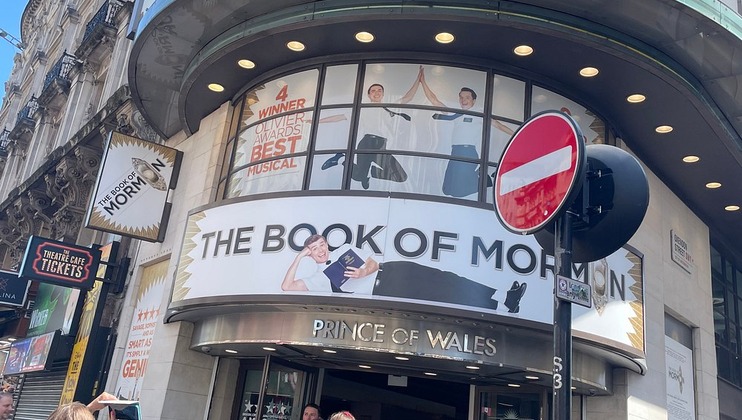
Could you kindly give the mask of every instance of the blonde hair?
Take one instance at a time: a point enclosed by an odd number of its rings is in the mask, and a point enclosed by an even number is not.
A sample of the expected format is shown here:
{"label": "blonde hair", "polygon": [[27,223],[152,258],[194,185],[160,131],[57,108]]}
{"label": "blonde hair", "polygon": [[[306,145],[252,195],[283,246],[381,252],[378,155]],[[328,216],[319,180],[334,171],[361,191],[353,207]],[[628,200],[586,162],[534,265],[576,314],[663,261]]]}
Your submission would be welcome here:
{"label": "blonde hair", "polygon": [[330,416],[329,420],[355,420],[355,417],[348,411],[342,411],[334,413]]}
{"label": "blonde hair", "polygon": [[55,409],[48,418],[48,420],[95,420],[93,415],[86,406],[78,402],[73,402],[71,403],[63,404]]}

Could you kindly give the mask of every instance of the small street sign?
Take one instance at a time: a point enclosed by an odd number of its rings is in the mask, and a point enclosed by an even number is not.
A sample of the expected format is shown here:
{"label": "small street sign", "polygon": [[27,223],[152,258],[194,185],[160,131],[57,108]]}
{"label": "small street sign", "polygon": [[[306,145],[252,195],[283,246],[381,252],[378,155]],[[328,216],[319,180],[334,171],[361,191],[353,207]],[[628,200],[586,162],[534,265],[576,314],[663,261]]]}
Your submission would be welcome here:
{"label": "small street sign", "polygon": [[563,276],[557,276],[557,281],[556,294],[557,298],[571,302],[589,308],[591,307],[591,285]]}

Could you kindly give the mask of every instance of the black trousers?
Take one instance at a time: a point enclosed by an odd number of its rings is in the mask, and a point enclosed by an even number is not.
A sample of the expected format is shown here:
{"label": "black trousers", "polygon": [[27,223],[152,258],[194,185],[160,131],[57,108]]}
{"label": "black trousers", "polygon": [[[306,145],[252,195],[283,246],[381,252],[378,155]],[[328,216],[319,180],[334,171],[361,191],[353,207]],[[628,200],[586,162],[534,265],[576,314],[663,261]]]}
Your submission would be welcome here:
{"label": "black trousers", "polygon": [[499,303],[491,297],[497,290],[451,272],[441,270],[407,261],[393,261],[381,264],[376,279],[373,294],[383,296],[433,301],[493,309],[497,309]]}
{"label": "black trousers", "polygon": [[[368,153],[366,151],[386,150],[386,145],[387,139],[383,137],[369,134],[365,134],[358,144],[357,149],[356,164],[354,164],[351,177],[357,181],[368,180],[370,170],[370,176],[374,178],[388,180],[396,182],[404,182],[408,178],[405,170],[392,154]],[[378,165],[372,167],[372,163]]]}

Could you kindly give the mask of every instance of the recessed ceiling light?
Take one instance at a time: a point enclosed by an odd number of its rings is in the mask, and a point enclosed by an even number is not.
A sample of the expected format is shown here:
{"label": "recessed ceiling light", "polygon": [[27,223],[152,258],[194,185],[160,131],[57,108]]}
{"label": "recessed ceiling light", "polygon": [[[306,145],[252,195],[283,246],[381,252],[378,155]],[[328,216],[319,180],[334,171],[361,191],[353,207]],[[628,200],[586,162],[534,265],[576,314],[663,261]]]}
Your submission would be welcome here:
{"label": "recessed ceiling light", "polygon": [[371,369],[371,366],[365,365],[358,365],[359,368],[366,369]]}
{"label": "recessed ceiling light", "polygon": [[224,350],[226,353],[233,354],[237,354],[238,352],[238,351],[231,349],[226,349]]}
{"label": "recessed ceiling light", "polygon": [[521,387],[521,385],[513,383],[508,383],[507,386],[510,387],[517,388]]}
{"label": "recessed ceiling light", "polygon": [[446,71],[444,67],[440,66],[431,66],[431,71],[430,69],[431,74],[435,75],[436,76],[441,76],[445,75]]}
{"label": "recessed ceiling light", "polygon": [[395,359],[402,361],[408,361],[409,359],[408,357],[400,356],[395,356]]}
{"label": "recessed ceiling light", "polygon": [[525,378],[531,380],[539,380],[540,378],[541,377],[530,375],[526,375]]}
{"label": "recessed ceiling light", "polygon": [[13,342],[17,340],[18,339],[11,337],[9,337],[8,336],[7,341]]}
{"label": "recessed ceiling light", "polygon": [[286,45],[290,50],[295,51],[302,51],[305,49],[305,45],[302,43],[298,41],[289,41]]}
{"label": "recessed ceiling light", "polygon": [[688,163],[694,163],[699,161],[701,159],[697,156],[693,155],[689,155],[682,158],[683,162]]}
{"label": "recessed ceiling light", "polygon": [[431,376],[437,376],[437,373],[429,372],[424,372],[424,375]]}
{"label": "recessed ceiling light", "polygon": [[370,33],[365,31],[362,31],[355,34],[355,36],[356,40],[363,43],[369,43],[373,41],[374,39],[374,35]]}
{"label": "recessed ceiling light", "polygon": [[576,390],[577,388],[573,386],[572,385],[571,390]]}
{"label": "recessed ceiling light", "polygon": [[263,350],[268,351],[276,351],[276,349],[272,347],[269,347],[265,346],[267,347],[262,347]]}
{"label": "recessed ceiling light", "polygon": [[323,352],[331,354],[333,354],[337,353],[337,351],[330,349],[323,349]]}
{"label": "recessed ceiling light", "polygon": [[664,134],[669,133],[673,131],[673,127],[669,125],[660,125],[655,128],[655,130],[657,133]]}
{"label": "recessed ceiling light", "polygon": [[596,76],[599,72],[598,68],[592,67],[584,67],[586,68],[582,68],[579,72],[580,75],[584,77],[592,77]]}
{"label": "recessed ceiling light", "polygon": [[716,189],[721,187],[723,185],[719,182],[710,182],[705,185],[705,187],[711,189]]}
{"label": "recessed ceiling light", "polygon": [[538,94],[533,97],[533,102],[538,103],[545,103],[547,99],[546,95],[542,94]]}
{"label": "recessed ceiling light", "polygon": [[642,94],[636,93],[630,95],[626,98],[627,102],[634,104],[639,103],[640,103],[646,100],[646,96]]}
{"label": "recessed ceiling light", "polygon": [[455,38],[453,34],[446,32],[441,32],[436,35],[435,38],[436,41],[442,44],[447,44],[453,42]]}
{"label": "recessed ceiling light", "polygon": [[211,83],[208,85],[208,89],[215,92],[222,92],[224,91],[224,87],[222,85],[215,83]]}
{"label": "recessed ceiling light", "polygon": [[516,47],[515,47],[513,51],[515,55],[522,56],[527,56],[532,54],[534,50],[531,46],[527,45],[520,45]]}
{"label": "recessed ceiling light", "polygon": [[472,370],[479,370],[480,368],[480,367],[473,365],[467,365],[466,368]]}
{"label": "recessed ceiling light", "polygon": [[242,59],[237,62],[237,64],[241,67],[247,69],[251,69],[255,68],[256,64],[252,61],[247,59]]}
{"label": "recessed ceiling light", "polygon": [[724,209],[727,211],[736,211],[740,210],[740,206],[736,205],[728,205],[727,207],[726,205]]}

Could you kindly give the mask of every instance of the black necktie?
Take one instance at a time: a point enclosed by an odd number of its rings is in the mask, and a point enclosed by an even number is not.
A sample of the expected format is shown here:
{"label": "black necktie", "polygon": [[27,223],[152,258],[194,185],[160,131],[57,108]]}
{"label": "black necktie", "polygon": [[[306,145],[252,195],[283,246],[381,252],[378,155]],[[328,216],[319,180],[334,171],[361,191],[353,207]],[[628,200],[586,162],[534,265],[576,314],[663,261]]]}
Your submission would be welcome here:
{"label": "black necktie", "polygon": [[434,114],[433,114],[432,118],[438,120],[451,121],[464,115],[460,113],[450,114],[444,114],[436,113]]}
{"label": "black necktie", "polygon": [[404,113],[395,112],[385,107],[382,108],[389,113],[391,117],[395,116],[399,116],[406,120],[407,121],[411,121],[411,117],[408,114]]}

